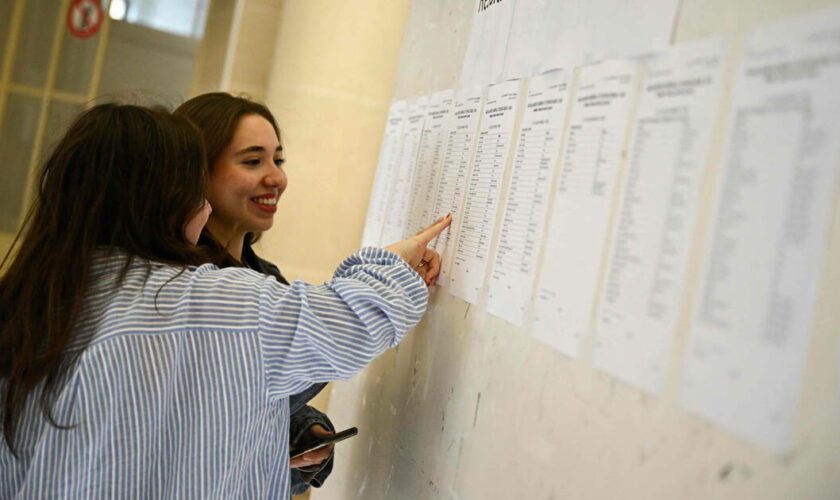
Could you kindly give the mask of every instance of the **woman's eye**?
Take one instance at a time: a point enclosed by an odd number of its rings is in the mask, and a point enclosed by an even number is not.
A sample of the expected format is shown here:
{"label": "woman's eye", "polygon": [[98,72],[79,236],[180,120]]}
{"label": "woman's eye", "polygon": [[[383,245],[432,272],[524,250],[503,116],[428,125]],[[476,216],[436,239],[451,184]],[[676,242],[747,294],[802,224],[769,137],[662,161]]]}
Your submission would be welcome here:
{"label": "woman's eye", "polygon": [[260,162],[260,160],[258,159],[247,159],[249,160],[244,160],[243,164],[254,167],[259,166]]}
{"label": "woman's eye", "polygon": [[282,166],[285,162],[286,161],[282,158],[275,158],[274,160],[274,164],[278,167]]}

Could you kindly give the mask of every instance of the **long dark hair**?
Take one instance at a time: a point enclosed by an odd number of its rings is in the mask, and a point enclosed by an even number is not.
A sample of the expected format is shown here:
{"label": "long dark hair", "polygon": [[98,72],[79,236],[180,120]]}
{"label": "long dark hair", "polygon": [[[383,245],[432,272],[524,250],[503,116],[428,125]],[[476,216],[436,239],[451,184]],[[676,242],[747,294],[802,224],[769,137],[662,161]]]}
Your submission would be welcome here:
{"label": "long dark hair", "polygon": [[[223,92],[214,92],[200,95],[186,101],[175,110],[174,114],[185,116],[202,131],[207,153],[207,166],[211,173],[218,159],[231,142],[240,121],[244,116],[255,115],[263,117],[271,124],[279,142],[280,138],[279,128],[274,116],[266,106],[242,96],[236,96]],[[211,260],[221,267],[237,266],[242,265],[230,255],[225,247],[205,228],[200,241]],[[248,233],[245,237],[245,243],[250,244],[259,240],[261,233]]]}
{"label": "long dark hair", "polygon": [[95,249],[121,249],[127,256],[123,274],[134,256],[180,265],[202,263],[204,255],[184,238],[184,225],[201,207],[205,198],[206,160],[201,135],[191,122],[164,110],[108,103],[97,105],[79,116],[53,150],[40,172],[36,199],[0,268],[7,268],[0,281],[0,388],[2,392],[2,423],[4,439],[14,454],[14,436],[26,398],[42,383],[39,406],[51,424],[59,426],[51,416],[52,403],[67,369],[65,351],[74,334],[74,323],[79,316]]}

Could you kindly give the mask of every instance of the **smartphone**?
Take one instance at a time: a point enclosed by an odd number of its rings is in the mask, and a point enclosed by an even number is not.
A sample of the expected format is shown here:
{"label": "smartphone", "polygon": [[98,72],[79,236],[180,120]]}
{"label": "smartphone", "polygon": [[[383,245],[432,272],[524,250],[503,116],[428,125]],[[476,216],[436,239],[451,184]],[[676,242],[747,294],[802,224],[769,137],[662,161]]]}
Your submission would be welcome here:
{"label": "smartphone", "polygon": [[358,430],[355,426],[328,436],[320,437],[313,437],[313,439],[305,442],[297,448],[292,450],[290,458],[293,459],[305,454],[333,443],[336,443],[345,439],[349,438],[358,434]]}

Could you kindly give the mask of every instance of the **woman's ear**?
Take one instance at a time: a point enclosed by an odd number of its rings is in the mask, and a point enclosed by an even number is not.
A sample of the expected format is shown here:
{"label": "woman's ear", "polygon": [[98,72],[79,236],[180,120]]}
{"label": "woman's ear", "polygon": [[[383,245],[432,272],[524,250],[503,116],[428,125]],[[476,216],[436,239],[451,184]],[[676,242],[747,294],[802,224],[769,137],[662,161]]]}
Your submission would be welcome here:
{"label": "woman's ear", "polygon": [[205,199],[202,206],[191,219],[187,221],[184,227],[184,236],[187,241],[194,245],[198,242],[200,235],[212,212],[212,208],[209,202]]}

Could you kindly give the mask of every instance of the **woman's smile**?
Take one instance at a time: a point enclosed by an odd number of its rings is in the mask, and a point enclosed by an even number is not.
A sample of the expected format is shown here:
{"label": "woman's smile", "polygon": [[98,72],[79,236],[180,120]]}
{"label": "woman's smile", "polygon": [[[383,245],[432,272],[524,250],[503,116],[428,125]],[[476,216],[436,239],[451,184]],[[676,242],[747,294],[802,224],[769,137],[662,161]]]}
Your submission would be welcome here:
{"label": "woman's smile", "polygon": [[268,195],[263,195],[256,197],[251,198],[250,201],[260,210],[266,213],[270,214],[274,214],[277,209],[278,195],[274,194]]}

